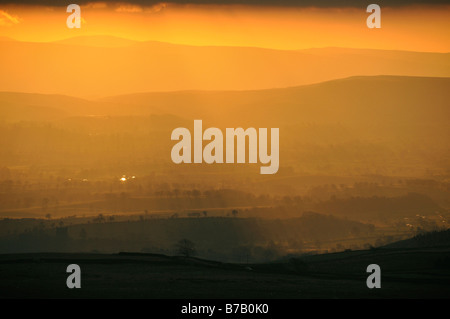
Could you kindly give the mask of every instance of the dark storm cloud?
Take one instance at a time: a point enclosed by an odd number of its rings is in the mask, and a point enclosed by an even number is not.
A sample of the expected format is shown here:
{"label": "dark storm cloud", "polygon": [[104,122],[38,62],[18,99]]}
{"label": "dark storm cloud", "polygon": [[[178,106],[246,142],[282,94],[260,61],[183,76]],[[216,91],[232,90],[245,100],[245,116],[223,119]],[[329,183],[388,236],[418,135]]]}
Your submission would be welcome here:
{"label": "dark storm cloud", "polygon": [[132,4],[146,6],[150,6],[162,2],[182,4],[230,4],[253,5],[278,6],[295,7],[308,7],[312,6],[317,7],[357,7],[355,8],[366,7],[371,3],[375,3],[381,6],[402,6],[416,4],[434,5],[443,4],[450,4],[450,0],[365,0],[367,1],[359,0],[171,0],[167,1],[161,0],[127,0],[109,1],[87,0],[43,0],[45,1],[31,0],[14,1],[6,0],[0,0],[0,4],[25,4],[51,6],[66,6],[71,3],[75,3],[81,5],[94,2],[116,2]]}

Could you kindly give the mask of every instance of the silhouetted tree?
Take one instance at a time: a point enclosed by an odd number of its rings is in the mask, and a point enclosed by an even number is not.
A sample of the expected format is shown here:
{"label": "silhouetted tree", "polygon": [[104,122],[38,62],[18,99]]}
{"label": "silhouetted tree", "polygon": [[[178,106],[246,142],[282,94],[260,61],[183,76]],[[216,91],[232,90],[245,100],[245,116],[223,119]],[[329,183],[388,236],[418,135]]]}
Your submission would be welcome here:
{"label": "silhouetted tree", "polygon": [[195,255],[196,254],[195,245],[193,242],[187,239],[181,239],[176,245],[178,253],[188,258]]}
{"label": "silhouetted tree", "polygon": [[101,223],[105,221],[106,220],[103,214],[99,214],[96,218],[93,219],[93,222]]}

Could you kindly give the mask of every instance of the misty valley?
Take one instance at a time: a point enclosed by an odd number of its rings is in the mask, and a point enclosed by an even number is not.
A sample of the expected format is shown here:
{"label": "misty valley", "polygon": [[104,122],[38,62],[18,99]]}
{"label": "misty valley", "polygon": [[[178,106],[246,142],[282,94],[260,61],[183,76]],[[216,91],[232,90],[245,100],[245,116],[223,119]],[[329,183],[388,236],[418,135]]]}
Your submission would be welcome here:
{"label": "misty valley", "polygon": [[[438,78],[377,77],[357,77],[304,87],[244,92],[205,92],[151,93],[124,97],[120,96],[90,101],[55,95],[0,93],[2,120],[0,124],[0,230],[0,253],[49,251],[114,253],[128,251],[177,255],[177,241],[185,238],[193,243],[198,257],[234,262],[264,262],[278,260],[283,257],[366,249],[382,246],[427,232],[443,230],[449,227],[448,131],[448,107],[441,97],[449,79]],[[276,127],[283,132],[278,142],[278,131],[271,133],[271,142],[267,141],[267,134],[260,135],[258,148],[256,131],[233,131],[237,138],[233,143],[226,141],[229,127]],[[184,161],[191,162],[191,155],[195,165],[178,165],[173,162],[173,127],[184,128],[182,144]],[[255,167],[258,149],[261,163],[270,163],[273,174],[259,174],[259,167]],[[223,144],[226,162],[238,161],[239,165],[208,165],[213,162],[221,162],[220,148]],[[400,120],[391,116],[394,109],[404,114]],[[421,86],[421,96],[414,96],[412,88]],[[39,110],[39,117],[29,118],[32,109]],[[202,138],[214,140],[202,146]],[[220,131],[227,134],[220,144]],[[274,115],[272,105],[279,105],[278,111]],[[421,107],[425,102],[431,106],[426,109]]]}
{"label": "misty valley", "polygon": [[[31,264],[36,274],[25,280],[32,289],[18,288],[8,279],[3,284],[10,293],[35,296],[33,290],[48,296],[69,294],[57,288],[62,276],[58,265],[79,260],[93,290],[84,290],[85,296],[116,296],[122,288],[130,296],[164,297],[221,296],[259,297],[332,296],[368,296],[358,285],[368,264],[380,263],[388,279],[383,281],[383,292],[395,296],[398,283],[412,296],[424,295],[417,282],[428,282],[430,296],[441,294],[446,286],[434,279],[438,271],[440,280],[447,280],[450,208],[448,97],[448,78],[382,77],[356,77],[307,86],[273,90],[226,92],[191,91],[141,94],[88,100],[59,95],[0,92],[0,266],[6,278],[21,278]],[[278,128],[281,133],[261,134],[261,130],[234,130],[233,147],[226,142],[229,128]],[[101,289],[97,282],[114,277],[115,289]],[[346,285],[338,288],[326,278],[347,278]],[[184,128],[183,140],[173,141],[174,128]],[[39,283],[39,278],[56,281],[45,289]],[[246,288],[235,292],[236,283],[246,282]],[[404,262],[404,253],[414,262],[414,267]],[[260,174],[264,167],[277,174]],[[173,148],[179,159],[173,162]],[[130,284],[137,289],[134,293],[129,291]],[[220,283],[225,289],[211,288]]]}

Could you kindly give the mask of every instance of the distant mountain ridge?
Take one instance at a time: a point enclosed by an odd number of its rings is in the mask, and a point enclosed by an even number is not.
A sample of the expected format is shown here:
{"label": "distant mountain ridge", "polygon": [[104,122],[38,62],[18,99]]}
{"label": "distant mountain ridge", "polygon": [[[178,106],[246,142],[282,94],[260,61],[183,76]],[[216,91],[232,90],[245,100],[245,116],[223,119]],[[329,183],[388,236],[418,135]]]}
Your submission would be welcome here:
{"label": "distant mountain ridge", "polygon": [[439,53],[333,48],[302,50],[280,50],[246,47],[189,46],[159,42],[141,42],[112,37],[97,36],[99,37],[81,37],[46,43],[11,41],[0,41],[0,67],[5,75],[0,78],[0,91],[31,92],[87,97],[110,96],[114,94],[131,94],[137,92],[151,92],[193,90],[256,90],[297,86],[354,76],[394,75],[409,76],[450,77],[450,53]]}
{"label": "distant mountain ridge", "polygon": [[138,43],[138,41],[131,40],[129,39],[112,36],[97,36],[81,36],[69,38],[51,42],[56,43],[63,44],[84,46],[101,47],[115,48],[116,47],[126,47]]}

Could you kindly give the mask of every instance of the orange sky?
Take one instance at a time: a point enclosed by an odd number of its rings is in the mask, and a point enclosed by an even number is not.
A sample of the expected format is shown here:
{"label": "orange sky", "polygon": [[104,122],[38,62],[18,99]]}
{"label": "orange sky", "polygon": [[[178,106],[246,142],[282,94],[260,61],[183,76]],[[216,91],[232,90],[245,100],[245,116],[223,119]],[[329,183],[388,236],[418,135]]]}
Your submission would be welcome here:
{"label": "orange sky", "polygon": [[152,40],[184,44],[203,45],[250,46],[281,49],[301,49],[315,47],[343,47],[445,52],[450,52],[450,6],[382,8],[382,29],[367,29],[366,19],[369,14],[364,10],[352,8],[306,8],[226,6],[215,6],[162,4],[151,7],[98,3],[82,7],[83,24],[81,29],[69,29],[66,25],[67,14],[64,7],[49,7],[6,5],[0,6],[0,36],[5,36],[24,41],[53,41],[81,35],[110,35],[137,40]]}

